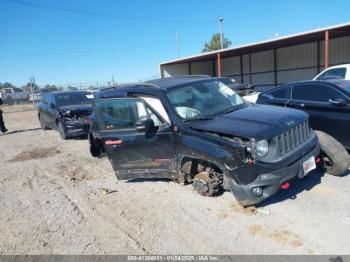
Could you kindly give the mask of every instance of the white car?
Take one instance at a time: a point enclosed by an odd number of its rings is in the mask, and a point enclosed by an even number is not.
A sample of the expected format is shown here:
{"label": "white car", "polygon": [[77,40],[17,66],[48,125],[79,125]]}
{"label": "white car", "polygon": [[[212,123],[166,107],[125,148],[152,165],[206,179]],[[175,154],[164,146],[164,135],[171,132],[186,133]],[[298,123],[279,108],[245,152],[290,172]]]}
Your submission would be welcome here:
{"label": "white car", "polygon": [[324,70],[313,79],[314,80],[324,80],[332,78],[337,78],[341,79],[350,80],[350,64],[345,64],[341,65],[338,65],[330,67]]}
{"label": "white car", "polygon": [[242,97],[244,100],[252,103],[256,103],[257,100],[259,95],[262,92],[255,92],[253,93],[252,93]]}
{"label": "white car", "polygon": [[0,97],[3,101],[4,103],[9,104],[17,103],[25,101],[28,101],[29,94],[19,88],[5,88],[1,90],[0,91]]}

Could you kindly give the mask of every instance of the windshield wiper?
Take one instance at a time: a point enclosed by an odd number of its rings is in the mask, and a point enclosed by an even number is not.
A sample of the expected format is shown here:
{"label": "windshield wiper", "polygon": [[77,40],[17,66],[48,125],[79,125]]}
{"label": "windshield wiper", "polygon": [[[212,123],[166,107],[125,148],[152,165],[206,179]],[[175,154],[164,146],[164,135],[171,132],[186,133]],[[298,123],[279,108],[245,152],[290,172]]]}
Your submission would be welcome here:
{"label": "windshield wiper", "polygon": [[221,115],[224,115],[238,110],[239,109],[240,109],[245,105],[243,104],[239,104],[241,105],[237,105],[226,110],[219,113],[217,114]]}
{"label": "windshield wiper", "polygon": [[201,117],[196,117],[184,120],[186,121],[185,122],[197,121],[204,120],[202,121],[207,120],[212,120],[216,118],[217,117],[211,116],[199,116]]}

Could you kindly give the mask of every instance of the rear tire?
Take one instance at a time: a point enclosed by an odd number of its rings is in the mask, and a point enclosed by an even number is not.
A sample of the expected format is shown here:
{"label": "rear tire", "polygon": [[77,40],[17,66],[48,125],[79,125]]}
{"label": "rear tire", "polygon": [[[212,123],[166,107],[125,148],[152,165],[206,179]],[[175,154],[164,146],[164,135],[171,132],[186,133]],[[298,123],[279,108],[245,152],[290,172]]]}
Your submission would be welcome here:
{"label": "rear tire", "polygon": [[95,141],[92,135],[92,133],[91,135],[89,132],[88,137],[90,148],[90,154],[94,157],[100,157],[101,155],[101,150],[99,146]]}
{"label": "rear tire", "polygon": [[51,129],[47,127],[41,118],[40,114],[38,117],[39,119],[40,125],[42,129],[43,130],[47,130]]}
{"label": "rear tire", "polygon": [[346,150],[336,139],[322,131],[315,131],[319,139],[321,150],[321,155],[324,169],[329,175],[339,176],[345,173],[349,169],[350,163],[350,158],[348,153]]}
{"label": "rear tire", "polygon": [[60,136],[63,140],[67,140],[68,138],[68,137],[65,130],[64,126],[62,122],[58,122],[58,129]]}

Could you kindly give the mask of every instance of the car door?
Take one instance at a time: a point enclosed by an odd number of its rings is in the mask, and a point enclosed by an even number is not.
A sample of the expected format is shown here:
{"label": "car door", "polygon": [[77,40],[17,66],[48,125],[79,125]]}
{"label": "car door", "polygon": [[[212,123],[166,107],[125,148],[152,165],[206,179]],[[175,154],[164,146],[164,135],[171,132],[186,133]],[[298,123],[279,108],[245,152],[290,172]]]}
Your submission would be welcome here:
{"label": "car door", "polygon": [[47,108],[46,112],[47,116],[47,123],[50,127],[54,128],[58,127],[56,125],[56,115],[57,111],[55,97],[53,94],[47,94],[48,105]]}
{"label": "car door", "polygon": [[[139,178],[171,178],[176,174],[175,155],[175,145],[174,136],[171,130],[171,126],[167,123],[140,98],[112,98],[96,100],[93,106],[100,132],[99,136],[104,145],[108,157],[116,174],[117,178],[123,180]],[[143,130],[145,126],[147,130]]]}
{"label": "car door", "polygon": [[[350,146],[350,139],[349,132],[350,128],[349,113],[350,113],[349,98],[342,93],[330,84],[322,83],[313,83],[310,82],[306,83],[298,83],[293,86],[291,106],[297,109],[303,110],[309,114],[310,118],[310,123],[313,129],[323,131],[329,134],[345,145]],[[336,102],[343,100],[345,103]]]}
{"label": "car door", "polygon": [[47,112],[48,108],[48,95],[47,95],[43,97],[38,107],[38,112],[40,116],[40,121],[42,121],[45,125],[49,125],[48,114]]}
{"label": "car door", "polygon": [[260,94],[257,103],[279,106],[285,106],[283,107],[289,106],[289,103],[291,99],[291,93],[292,85],[287,85],[279,87],[278,87]]}

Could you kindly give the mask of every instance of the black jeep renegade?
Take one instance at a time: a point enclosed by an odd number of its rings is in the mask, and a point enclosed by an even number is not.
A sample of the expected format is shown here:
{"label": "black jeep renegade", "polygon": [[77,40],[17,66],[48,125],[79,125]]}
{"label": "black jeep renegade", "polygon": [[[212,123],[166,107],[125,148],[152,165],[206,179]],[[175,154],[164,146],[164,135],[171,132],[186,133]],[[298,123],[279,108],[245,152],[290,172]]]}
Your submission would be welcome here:
{"label": "black jeep renegade", "polygon": [[159,79],[140,84],[128,85],[99,92],[94,102],[94,114],[91,116],[89,138],[91,154],[96,157],[107,154],[118,179],[153,178],[169,178],[184,183],[192,183],[194,187],[201,195],[212,196],[222,189],[230,190],[242,206],[247,206],[257,204],[275,193],[295,176],[302,178],[316,167],[316,159],[320,150],[317,136],[309,126],[307,114],[301,111],[247,103],[238,95],[219,80],[201,76],[190,76]]}

